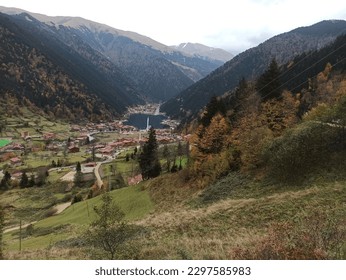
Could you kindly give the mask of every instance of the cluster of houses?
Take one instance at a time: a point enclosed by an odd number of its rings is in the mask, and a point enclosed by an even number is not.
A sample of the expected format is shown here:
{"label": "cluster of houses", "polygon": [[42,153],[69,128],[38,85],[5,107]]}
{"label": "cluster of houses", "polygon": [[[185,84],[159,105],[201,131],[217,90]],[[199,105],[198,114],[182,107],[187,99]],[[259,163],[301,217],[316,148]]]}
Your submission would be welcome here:
{"label": "cluster of houses", "polygon": [[[140,131],[134,127],[129,125],[124,125],[122,121],[112,121],[114,122],[102,123],[100,124],[88,123],[84,125],[71,125],[70,129],[71,135],[76,135],[67,139],[67,135],[59,135],[53,132],[41,132],[37,135],[30,135],[28,131],[21,132],[22,139],[25,140],[24,144],[13,142],[0,149],[0,156],[6,154],[11,156],[10,158],[6,158],[14,168],[23,164],[20,155],[24,153],[44,151],[49,151],[58,154],[59,152],[70,153],[76,153],[80,152],[80,147],[87,144],[89,153],[94,152],[103,156],[113,156],[121,150],[129,147],[140,146],[144,144],[147,140],[146,136],[146,132]],[[171,129],[156,129],[156,135],[157,139],[160,144],[166,144],[178,141],[183,140],[180,136],[173,134]],[[95,143],[93,135],[101,132],[105,133],[116,132],[124,136],[122,138],[105,143]],[[42,140],[42,146],[32,145],[32,140]],[[154,105],[153,108],[149,108],[150,110],[154,110]],[[142,109],[149,110],[146,107]]]}
{"label": "cluster of houses", "polygon": [[11,142],[11,143],[1,148],[0,149],[0,157],[2,161],[10,160],[10,165],[16,167],[16,166],[20,166],[22,163],[21,157],[16,155],[18,154],[20,154],[25,151],[25,146],[21,144],[13,142]]}
{"label": "cluster of houses", "polygon": [[89,123],[83,126],[77,125],[71,125],[71,132],[77,132],[92,135],[90,134],[95,134],[99,132],[112,132],[116,131],[124,134],[134,132],[137,130],[135,127],[128,125],[124,125],[122,121],[116,121],[112,122],[102,123],[99,124]]}

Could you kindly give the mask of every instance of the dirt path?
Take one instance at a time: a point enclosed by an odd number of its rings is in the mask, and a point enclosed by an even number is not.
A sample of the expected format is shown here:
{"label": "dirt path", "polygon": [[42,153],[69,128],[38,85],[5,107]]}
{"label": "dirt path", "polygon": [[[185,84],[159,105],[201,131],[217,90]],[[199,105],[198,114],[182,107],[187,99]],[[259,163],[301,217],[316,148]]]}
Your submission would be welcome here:
{"label": "dirt path", "polygon": [[[16,226],[16,227],[9,228],[4,230],[4,233],[10,232],[16,230],[20,229],[20,226]],[[37,221],[33,221],[33,222],[25,224],[22,225],[22,230],[29,226],[30,225],[37,223]]]}
{"label": "dirt path", "polygon": [[59,204],[55,206],[55,209],[57,209],[57,212],[53,215],[57,215],[61,213],[62,212],[71,205],[71,202],[67,202],[65,203]]}
{"label": "dirt path", "polygon": [[101,178],[99,170],[102,163],[103,162],[98,162],[94,170],[94,172],[96,179],[96,183],[99,189],[100,188],[103,186],[103,182]]}
{"label": "dirt path", "polygon": [[60,180],[63,181],[72,182],[74,181],[74,177],[76,173],[76,171],[71,171],[65,175],[63,177],[62,176]]}
{"label": "dirt path", "polygon": [[[54,215],[58,215],[71,205],[71,202],[67,202],[65,203],[59,204],[54,207],[57,210]],[[4,230],[4,234],[5,233],[20,229],[20,226],[14,226],[16,227],[9,228]],[[32,225],[38,222],[39,221],[33,221],[33,222],[25,224],[22,224],[22,230],[29,226],[30,225]]]}
{"label": "dirt path", "polygon": [[107,163],[112,162],[113,158],[108,156],[106,161],[98,162],[94,170],[94,172],[96,179],[96,183],[99,188],[102,188],[103,184],[103,181],[100,173],[100,169],[101,165]]}

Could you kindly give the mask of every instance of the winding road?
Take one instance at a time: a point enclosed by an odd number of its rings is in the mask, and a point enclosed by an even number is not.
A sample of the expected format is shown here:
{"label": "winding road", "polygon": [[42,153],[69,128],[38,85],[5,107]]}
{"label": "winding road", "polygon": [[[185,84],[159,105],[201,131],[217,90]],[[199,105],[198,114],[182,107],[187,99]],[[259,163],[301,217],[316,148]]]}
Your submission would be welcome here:
{"label": "winding road", "polygon": [[99,189],[102,188],[103,184],[103,181],[100,174],[99,170],[102,164],[103,164],[107,163],[112,162],[113,158],[111,156],[107,156],[107,159],[101,162],[98,162],[94,170],[95,178],[96,176],[96,183]]}

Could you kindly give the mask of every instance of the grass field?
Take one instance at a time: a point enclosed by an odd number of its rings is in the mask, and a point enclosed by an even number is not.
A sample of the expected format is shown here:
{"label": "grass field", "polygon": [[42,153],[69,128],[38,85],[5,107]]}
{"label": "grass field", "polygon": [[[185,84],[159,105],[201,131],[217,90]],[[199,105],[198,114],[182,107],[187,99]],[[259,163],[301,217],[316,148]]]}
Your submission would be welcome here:
{"label": "grass field", "polygon": [[[101,196],[74,204],[69,207],[64,211],[61,214],[44,219],[34,224],[34,228],[37,233],[23,239],[22,244],[23,250],[36,249],[43,249],[55,243],[81,234],[84,230],[96,217],[93,207],[101,204]],[[114,202],[126,213],[125,218],[130,221],[133,221],[141,219],[149,214],[153,210],[154,206],[149,196],[148,191],[142,190],[141,185],[129,187],[110,192]],[[6,250],[8,253],[18,250],[18,230],[16,230],[5,234]]]}
{"label": "grass field", "polygon": [[5,146],[11,142],[10,140],[6,139],[0,139],[0,148]]}
{"label": "grass field", "polygon": [[[228,197],[218,199],[211,203],[206,204],[199,199],[203,192],[193,191],[189,188],[182,187],[178,178],[170,177],[171,184],[159,178],[158,183],[153,183],[152,198],[156,205],[155,214],[141,221],[142,224],[155,229],[142,255],[150,259],[178,259],[182,258],[205,259],[230,259],[237,258],[237,248],[251,248],[256,247],[272,228],[278,225],[293,225],[293,230],[281,233],[280,242],[284,242],[290,235],[302,238],[313,235],[319,240],[319,234],[328,236],[335,225],[339,227],[340,233],[346,231],[345,224],[346,209],[345,205],[346,193],[346,181],[335,181],[315,183],[310,186],[303,187],[293,186],[283,188],[271,185],[261,185],[257,182],[249,181],[245,190],[234,185],[232,194]],[[339,240],[339,245],[343,243],[343,253],[346,258],[346,240]],[[229,191],[230,186],[224,185]],[[316,232],[311,228],[318,228]]]}
{"label": "grass field", "polygon": [[[254,248],[266,237],[274,225],[287,224],[296,225],[295,232],[282,233],[280,241],[286,239],[285,234],[306,234],[305,229],[310,226],[306,219],[317,214],[319,218],[313,221],[318,229],[317,234],[330,231],[330,221],[326,224],[323,219],[323,214],[331,221],[335,221],[342,227],[342,222],[346,214],[346,181],[332,181],[316,182],[308,186],[277,186],[250,180],[245,181],[240,175],[232,174],[224,178],[223,182],[210,188],[216,188],[213,201],[203,201],[206,192],[212,195],[211,189],[200,190],[184,185],[183,173],[165,175],[156,179],[144,182],[139,185],[116,190],[111,192],[113,199],[126,214],[126,219],[131,222],[144,227],[150,231],[150,235],[141,240],[141,250],[137,256],[142,259],[228,259],[237,258],[237,248]],[[78,249],[70,246],[67,240],[77,240],[80,235],[95,218],[93,207],[100,204],[101,196],[72,205],[59,215],[42,220],[34,225],[36,233],[23,239],[22,247],[25,252],[21,255],[17,255],[18,247],[18,230],[4,235],[7,246],[6,253],[15,258],[32,258],[36,253],[36,258],[46,258],[45,253],[49,247],[50,253],[49,258],[89,258]],[[67,247],[63,250],[59,247],[63,242]],[[229,192],[228,196],[219,196],[225,191]],[[346,254],[346,244],[344,239],[343,249]]]}

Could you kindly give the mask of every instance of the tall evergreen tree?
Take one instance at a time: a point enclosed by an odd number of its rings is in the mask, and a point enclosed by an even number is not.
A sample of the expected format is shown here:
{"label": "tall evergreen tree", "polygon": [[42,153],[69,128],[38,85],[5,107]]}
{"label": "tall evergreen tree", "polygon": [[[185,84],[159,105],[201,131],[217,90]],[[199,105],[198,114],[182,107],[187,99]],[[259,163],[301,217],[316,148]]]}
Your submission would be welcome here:
{"label": "tall evergreen tree", "polygon": [[76,172],[81,172],[81,166],[80,162],[77,162],[76,167]]}
{"label": "tall evergreen tree", "polygon": [[28,187],[29,183],[29,179],[25,171],[22,174],[19,184],[21,188],[24,188]]}
{"label": "tall evergreen tree", "polygon": [[81,166],[80,162],[77,162],[76,169],[76,173],[74,177],[74,182],[75,186],[80,187],[82,186],[82,178],[83,176],[81,170]]}
{"label": "tall evergreen tree", "polygon": [[161,167],[158,156],[158,144],[156,138],[156,134],[155,129],[151,127],[149,131],[149,137],[147,141],[144,145],[141,153],[139,159],[139,163],[143,179],[148,179],[156,177],[160,175],[161,171]]}
{"label": "tall evergreen tree", "polygon": [[210,123],[212,118],[218,113],[220,113],[223,115],[225,115],[226,109],[222,101],[220,100],[215,96],[212,96],[210,100],[206,107],[205,111],[200,121],[204,128],[205,127],[209,126]]}
{"label": "tall evergreen tree", "polygon": [[256,84],[256,88],[260,95],[263,100],[267,100],[280,97],[282,91],[281,87],[280,76],[280,70],[277,63],[275,59],[273,59],[270,64],[268,68],[258,79]]}
{"label": "tall evergreen tree", "polygon": [[0,184],[0,189],[8,190],[7,189],[9,188],[11,177],[10,173],[7,171],[5,171],[4,176],[1,181]]}
{"label": "tall evergreen tree", "polygon": [[33,174],[32,173],[28,182],[28,187],[33,187],[35,184],[35,175]]}

